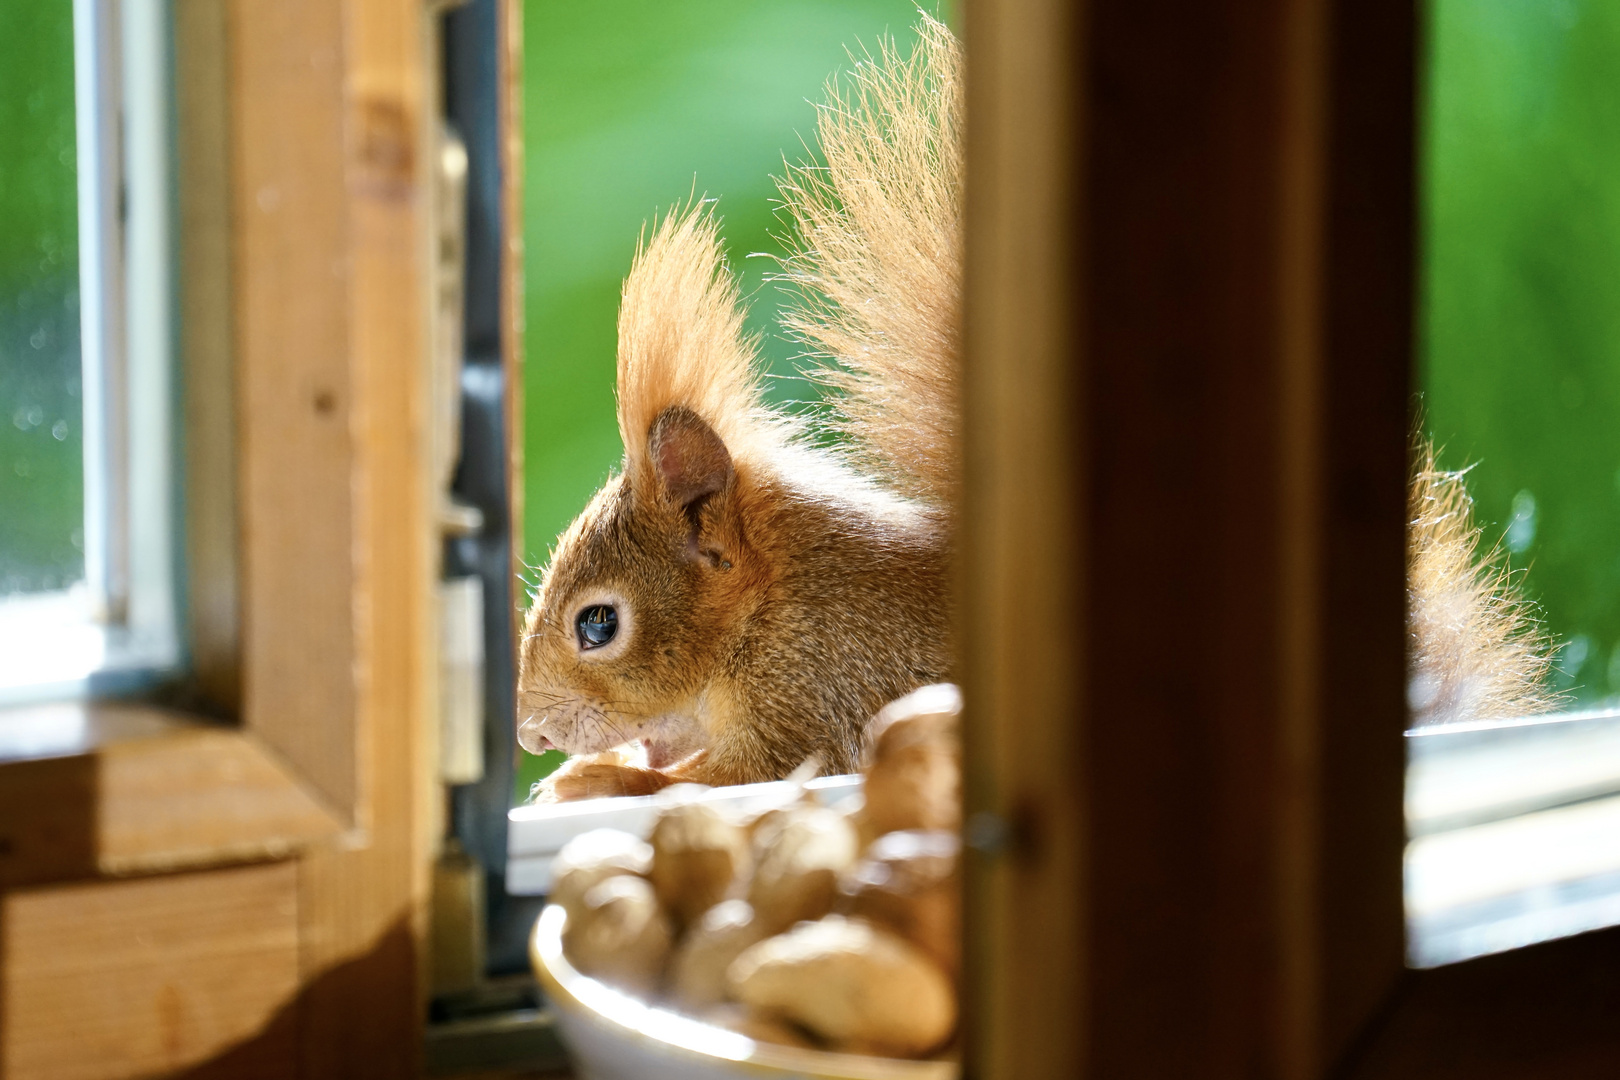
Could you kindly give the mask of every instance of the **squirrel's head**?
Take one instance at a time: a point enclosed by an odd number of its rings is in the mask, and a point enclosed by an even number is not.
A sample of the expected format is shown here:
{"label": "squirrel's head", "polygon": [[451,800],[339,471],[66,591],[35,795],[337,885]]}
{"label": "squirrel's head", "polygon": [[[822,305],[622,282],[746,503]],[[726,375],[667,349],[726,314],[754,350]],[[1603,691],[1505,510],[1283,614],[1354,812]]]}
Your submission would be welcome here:
{"label": "squirrel's head", "polygon": [[618,418],[625,449],[624,469],[601,489],[559,540],[526,620],[519,680],[519,741],[531,753],[554,747],[573,753],[595,752],[638,739],[650,740],[665,759],[702,748],[708,689],[733,635],[770,575],[746,528],[751,506],[762,497],[753,463],[787,438],[787,424],[760,405],[753,344],[743,336],[734,285],[725,272],[713,219],[700,209],[666,219],[638,255],[622,294],[619,322]]}
{"label": "squirrel's head", "polygon": [[526,624],[520,692],[520,742],[533,753],[552,745],[572,753],[594,752],[642,738],[696,750],[699,734],[692,725],[711,672],[760,571],[742,526],[744,497],[732,456],[713,428],[687,406],[670,406],[656,417],[647,435],[645,453],[599,492],[559,541]]}

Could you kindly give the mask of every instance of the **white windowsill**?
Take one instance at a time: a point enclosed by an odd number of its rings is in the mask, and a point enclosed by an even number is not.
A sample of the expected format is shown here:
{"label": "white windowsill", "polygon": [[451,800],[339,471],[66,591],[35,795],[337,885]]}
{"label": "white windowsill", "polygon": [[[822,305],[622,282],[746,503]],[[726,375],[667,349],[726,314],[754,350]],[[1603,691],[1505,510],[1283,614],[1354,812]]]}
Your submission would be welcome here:
{"label": "white windowsill", "polygon": [[1408,735],[1407,813],[1410,833],[1405,872],[1409,963],[1415,967],[1431,967],[1620,924],[1620,712],[1562,715],[1507,723],[1421,729]]}
{"label": "white windowsill", "polygon": [[89,692],[92,677],[172,670],[179,663],[173,634],[165,627],[144,632],[99,623],[88,590],[81,585],[67,590],[0,597],[0,705],[84,697]]}

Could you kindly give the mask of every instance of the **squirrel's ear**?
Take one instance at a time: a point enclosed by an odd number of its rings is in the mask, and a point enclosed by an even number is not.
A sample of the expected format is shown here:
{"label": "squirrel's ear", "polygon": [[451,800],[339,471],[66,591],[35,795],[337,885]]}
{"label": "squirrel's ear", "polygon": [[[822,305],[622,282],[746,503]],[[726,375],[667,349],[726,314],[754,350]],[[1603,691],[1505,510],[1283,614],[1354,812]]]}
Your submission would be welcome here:
{"label": "squirrel's ear", "polygon": [[717,433],[696,412],[684,406],[670,406],[657,415],[648,432],[648,456],[651,469],[669,496],[679,504],[687,506],[724,489],[734,473],[731,455]]}

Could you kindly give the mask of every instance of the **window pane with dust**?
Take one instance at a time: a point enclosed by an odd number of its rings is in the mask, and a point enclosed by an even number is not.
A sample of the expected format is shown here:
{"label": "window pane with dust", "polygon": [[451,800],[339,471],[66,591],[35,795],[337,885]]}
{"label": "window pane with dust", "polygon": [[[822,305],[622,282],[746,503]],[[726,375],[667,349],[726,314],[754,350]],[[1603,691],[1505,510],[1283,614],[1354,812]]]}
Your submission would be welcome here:
{"label": "window pane with dust", "polygon": [[1466,476],[1484,546],[1499,543],[1557,650],[1552,685],[1572,708],[1620,702],[1620,102],[1613,77],[1620,68],[1620,7],[1588,0],[1540,0],[1534,3],[1439,0],[1431,5],[1430,48],[1421,179],[1422,223],[1421,389],[1425,421],[1445,469],[1469,468]]}
{"label": "window pane with dust", "polygon": [[[1620,67],[1620,6],[1595,0],[1429,0],[1418,185],[1420,218],[1419,373],[1422,425],[1438,456],[1414,500],[1412,728],[1408,735],[1406,897],[1411,961],[1419,967],[1447,963],[1620,923],[1620,614],[1620,106],[1613,75]],[[1468,510],[1478,537],[1469,554]]]}
{"label": "window pane with dust", "polygon": [[61,590],[84,579],[83,444],[79,334],[72,0],[32,0],[0,5],[0,177],[0,595]]}

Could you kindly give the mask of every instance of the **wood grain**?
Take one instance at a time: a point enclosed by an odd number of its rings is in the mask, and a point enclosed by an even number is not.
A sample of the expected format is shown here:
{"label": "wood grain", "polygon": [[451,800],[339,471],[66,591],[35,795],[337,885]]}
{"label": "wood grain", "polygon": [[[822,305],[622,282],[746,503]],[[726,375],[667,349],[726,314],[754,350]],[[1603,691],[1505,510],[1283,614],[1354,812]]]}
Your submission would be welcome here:
{"label": "wood grain", "polygon": [[1273,823],[1278,871],[1276,876],[1277,964],[1275,993],[1277,1032],[1270,1063],[1279,1077],[1302,1078],[1318,1074],[1323,1054],[1323,977],[1319,838],[1323,810],[1318,782],[1323,742],[1320,729],[1322,595],[1321,374],[1325,143],[1325,5],[1318,0],[1293,0],[1279,11],[1281,41],[1277,259],[1278,284],[1276,425],[1282,452],[1277,472],[1278,680],[1277,809]]}
{"label": "wood grain", "polygon": [[[498,121],[501,134],[501,217],[505,231],[505,247],[502,253],[501,347],[505,392],[505,429],[507,438],[509,539],[513,562],[513,596],[520,599],[511,612],[514,671],[521,634],[523,607],[527,601],[527,588],[523,582],[525,502],[524,367],[525,286],[524,281],[524,227],[523,0],[499,0],[499,36],[500,41]],[[516,725],[513,717],[513,744]]]}
{"label": "wood grain", "polygon": [[[0,979],[4,1009],[3,1074],[10,1080],[104,1080],[165,1074],[204,1060],[262,1031],[298,991],[298,935],[296,871],[290,862],[112,883],[95,883],[11,892],[0,898],[0,946],[6,961]],[[292,1045],[260,1046],[255,1074],[292,1076]]]}
{"label": "wood grain", "polygon": [[969,874],[973,1006],[968,1055],[977,1076],[1321,1076],[1343,1061],[1383,1019],[1403,978],[1401,884],[1404,687],[1403,495],[1411,332],[1412,6],[1279,0],[1191,5],[1167,0],[1091,0],[1078,15],[1066,4],[1019,0],[969,8],[969,210],[963,595],[969,745],[969,835],[982,846]]}
{"label": "wood grain", "polygon": [[179,329],[182,377],[187,605],[192,678],[204,703],[215,712],[235,717],[241,710],[237,418],[232,326],[230,131],[226,5],[216,0],[179,0],[173,5],[179,274]]}
{"label": "wood grain", "polygon": [[12,710],[0,716],[0,732],[9,731],[11,739],[0,738],[0,887],[102,875],[123,875],[287,857],[312,842],[340,832],[340,822],[275,755],[249,735],[148,707],[73,703]]}
{"label": "wood grain", "polygon": [[968,158],[964,493],[959,579],[966,720],[964,792],[971,826],[988,836],[968,865],[966,1002],[972,1064],[978,1075],[1001,1077],[1076,1076],[1091,1036],[1088,1002],[1091,980],[1083,927],[1088,905],[1082,701],[1088,629],[1081,613],[1086,538],[1077,353],[1087,314],[1077,291],[1078,184],[1080,175],[1079,24],[1071,5],[1034,0],[967,6]]}
{"label": "wood grain", "polygon": [[247,727],[284,755],[348,819],[355,820],[361,796],[354,589],[357,560],[365,555],[355,544],[355,444],[358,424],[350,305],[353,273],[352,220],[346,164],[344,7],[338,3],[232,1],[228,9],[230,51],[232,260],[242,536],[243,718]]}
{"label": "wood grain", "polygon": [[[346,319],[349,325],[352,444],[352,611],[358,808],[365,842],[311,852],[301,865],[302,973],[307,985],[300,1012],[304,1075],[310,1079],[411,1076],[419,1066],[426,975],[423,953],[437,798],[431,711],[437,699],[434,600],[439,556],[427,426],[430,377],[428,306],[431,299],[430,162],[428,11],[412,0],[347,0],[341,5],[342,95],[322,102],[343,117],[342,175],[348,225]],[[298,0],[285,6],[319,34],[328,5],[318,0]]]}
{"label": "wood grain", "polygon": [[113,743],[97,754],[97,871],[107,874],[147,873],[222,862],[285,858],[317,840],[330,838],[341,832],[341,820],[295,779],[281,761],[254,738],[232,730],[203,725],[185,725],[157,740],[133,740]]}
{"label": "wood grain", "polygon": [[1343,1061],[1377,1029],[1391,1005],[1391,983],[1401,976],[1404,955],[1403,878],[1400,857],[1405,845],[1404,795],[1406,766],[1405,527],[1412,407],[1416,246],[1415,168],[1419,8],[1410,0],[1323,3],[1324,55],[1315,62],[1328,82],[1322,105],[1321,347],[1316,486],[1321,507],[1317,630],[1319,747],[1313,779],[1319,806],[1316,933],[1321,962],[1320,1062]]}

